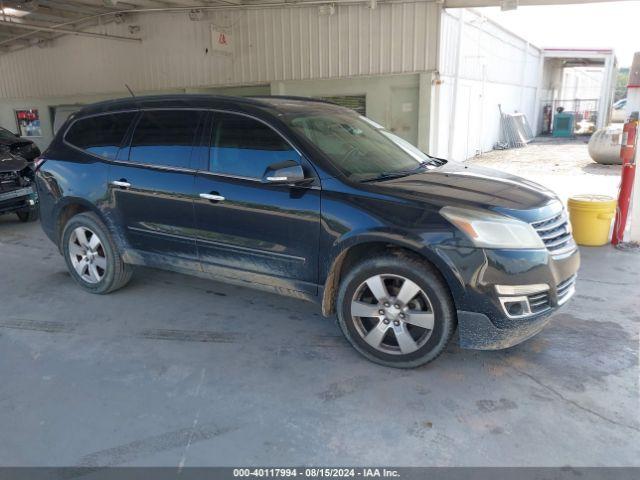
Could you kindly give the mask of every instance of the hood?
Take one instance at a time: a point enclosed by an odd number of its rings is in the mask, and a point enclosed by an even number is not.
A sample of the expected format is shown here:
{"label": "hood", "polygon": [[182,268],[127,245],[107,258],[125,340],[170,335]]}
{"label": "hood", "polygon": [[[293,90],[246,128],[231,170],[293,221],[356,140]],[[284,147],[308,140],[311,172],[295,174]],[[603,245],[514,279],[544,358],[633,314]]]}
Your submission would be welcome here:
{"label": "hood", "polygon": [[456,162],[449,162],[440,168],[409,176],[370,183],[378,192],[407,199],[426,203],[439,207],[447,205],[487,209],[532,221],[529,217],[538,215],[528,213],[547,209],[550,204],[558,205],[557,197],[553,192],[534,182],[497,170],[481,167],[471,166]]}
{"label": "hood", "polygon": [[17,137],[11,138],[0,137],[0,149],[8,149],[12,154],[21,156],[30,161],[35,159],[41,153],[36,144],[29,140]]}
{"label": "hood", "polygon": [[29,164],[24,158],[12,155],[6,151],[2,151],[0,148],[0,173],[9,172],[19,172],[23,170],[29,166]]}
{"label": "hood", "polygon": [[17,144],[28,144],[33,142],[27,141],[19,137],[10,138],[0,137],[0,145],[5,146],[9,146],[9,147],[13,146]]}

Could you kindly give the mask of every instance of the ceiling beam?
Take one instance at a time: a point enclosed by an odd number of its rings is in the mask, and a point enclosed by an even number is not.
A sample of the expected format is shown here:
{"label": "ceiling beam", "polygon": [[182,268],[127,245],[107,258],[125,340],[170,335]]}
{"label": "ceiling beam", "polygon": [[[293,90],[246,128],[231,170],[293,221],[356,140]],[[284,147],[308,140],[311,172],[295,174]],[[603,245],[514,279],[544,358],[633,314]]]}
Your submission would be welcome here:
{"label": "ceiling beam", "polygon": [[23,1],[17,0],[5,0],[0,2],[6,7],[9,7],[27,13],[22,17],[30,17],[37,14],[42,14],[54,16],[62,18],[69,18],[82,15],[82,13],[76,10],[67,10],[51,7],[46,0],[39,0],[35,6],[35,8],[27,9]]}
{"label": "ceiling beam", "polygon": [[[6,31],[4,30],[0,30],[0,41],[2,41],[8,39],[12,39],[21,32],[15,33],[17,32]],[[29,38],[46,38],[47,33],[43,32],[34,32],[34,36],[30,36]]]}
{"label": "ceiling beam", "polygon": [[82,18],[81,16],[67,14],[66,12],[62,12],[52,13],[52,10],[39,9],[36,11],[31,12],[27,15],[21,16],[6,14],[4,15],[0,14],[0,18],[13,19],[24,19],[54,23],[61,23],[70,20]]}
{"label": "ceiling beam", "polygon": [[[20,30],[15,28],[4,25],[0,25],[0,34],[4,36],[11,37],[15,37],[24,34],[24,30]],[[32,32],[32,35],[43,35],[47,32]]]}
{"label": "ceiling beam", "polygon": [[60,28],[51,27],[26,23],[8,22],[0,19],[0,27],[3,26],[39,32],[50,32],[89,37],[107,39],[139,43],[143,39],[135,37],[129,37],[107,34]]}
{"label": "ceiling beam", "polygon": [[39,0],[39,4],[46,6],[52,9],[75,13],[79,13],[83,15],[87,15],[98,14],[108,10],[106,7],[102,8],[95,5],[89,5],[82,3],[71,1],[49,0]]}
{"label": "ceiling beam", "polygon": [[[504,2],[500,0],[445,0],[443,5],[447,8],[474,8],[494,6],[501,6]],[[574,4],[597,3],[604,3],[617,1],[619,0],[539,0],[518,0],[518,6],[534,6]]]}

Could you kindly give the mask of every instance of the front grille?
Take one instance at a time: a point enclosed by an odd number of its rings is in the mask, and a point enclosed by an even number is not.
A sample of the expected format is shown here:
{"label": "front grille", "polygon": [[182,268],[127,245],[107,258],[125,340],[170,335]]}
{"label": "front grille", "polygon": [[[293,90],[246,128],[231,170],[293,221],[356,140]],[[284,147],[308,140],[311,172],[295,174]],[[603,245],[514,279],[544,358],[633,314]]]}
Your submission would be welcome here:
{"label": "front grille", "polygon": [[544,291],[539,293],[533,294],[527,296],[531,313],[539,313],[550,308],[550,300],[548,291]]}
{"label": "front grille", "polygon": [[20,186],[18,173],[14,172],[2,172],[0,175],[0,191],[4,192],[13,190]]}
{"label": "front grille", "polygon": [[564,209],[560,214],[548,219],[531,223],[534,229],[535,229],[550,253],[559,254],[572,249],[574,245],[568,220]]}
{"label": "front grille", "polygon": [[556,288],[556,292],[558,300],[558,303],[562,303],[572,292],[575,284],[576,279],[576,275],[574,275],[558,284]]}

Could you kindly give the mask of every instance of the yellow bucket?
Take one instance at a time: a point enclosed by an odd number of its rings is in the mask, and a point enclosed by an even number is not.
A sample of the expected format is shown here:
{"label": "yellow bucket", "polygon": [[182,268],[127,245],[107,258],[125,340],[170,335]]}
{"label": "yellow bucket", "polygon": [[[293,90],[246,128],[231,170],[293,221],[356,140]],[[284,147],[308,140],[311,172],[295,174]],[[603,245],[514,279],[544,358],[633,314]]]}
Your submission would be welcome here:
{"label": "yellow bucket", "polygon": [[579,245],[590,246],[602,246],[609,242],[609,235],[611,228],[611,223],[615,215],[617,202],[614,198],[602,195],[590,195],[579,195],[572,197],[568,200],[568,206],[573,234],[575,240]]}

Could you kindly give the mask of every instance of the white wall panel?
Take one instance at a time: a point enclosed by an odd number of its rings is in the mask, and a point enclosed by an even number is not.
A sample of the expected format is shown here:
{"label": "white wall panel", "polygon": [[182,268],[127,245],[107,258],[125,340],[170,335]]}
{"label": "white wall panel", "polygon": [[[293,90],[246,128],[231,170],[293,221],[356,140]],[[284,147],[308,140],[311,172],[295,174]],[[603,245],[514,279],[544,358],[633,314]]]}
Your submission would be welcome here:
{"label": "white wall panel", "polygon": [[[268,83],[272,81],[335,78],[349,76],[417,72],[435,69],[439,12],[441,8],[433,3],[379,4],[375,10],[361,5],[336,6],[336,15],[319,15],[318,7],[209,11],[203,21],[191,22],[186,13],[159,13],[129,17],[125,23],[96,27],[93,31],[127,36],[129,24],[140,25],[143,42],[139,44],[84,37],[67,36],[57,39],[51,47],[29,49],[0,55],[0,96],[7,98],[24,98],[95,94],[123,91],[125,82],[138,92],[180,88]],[[232,55],[211,51],[210,25],[231,35],[234,48]]]}
{"label": "white wall panel", "polygon": [[[532,126],[535,118],[536,96],[539,80],[541,51],[516,35],[489,21],[473,10],[445,10],[442,15],[439,68],[443,82],[438,88],[438,120],[440,124],[432,146],[432,153],[460,160],[490,150],[500,138],[500,119],[498,105],[506,112],[524,112]],[[460,58],[459,70],[456,71],[458,54]],[[456,41],[462,27],[461,42]],[[453,115],[453,129],[448,127]],[[458,79],[456,93],[456,74]]]}
{"label": "white wall panel", "polygon": [[440,50],[441,52],[439,70],[442,75],[454,75],[456,67],[456,53],[458,41],[459,28],[460,26],[457,17],[453,15],[445,10],[442,15],[441,20],[441,35]]}

